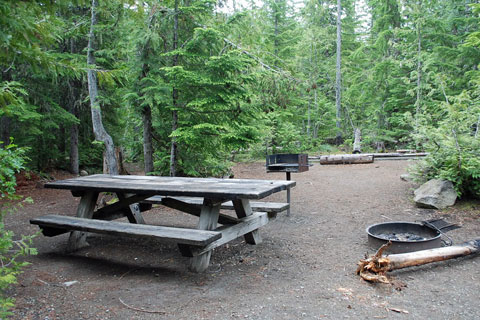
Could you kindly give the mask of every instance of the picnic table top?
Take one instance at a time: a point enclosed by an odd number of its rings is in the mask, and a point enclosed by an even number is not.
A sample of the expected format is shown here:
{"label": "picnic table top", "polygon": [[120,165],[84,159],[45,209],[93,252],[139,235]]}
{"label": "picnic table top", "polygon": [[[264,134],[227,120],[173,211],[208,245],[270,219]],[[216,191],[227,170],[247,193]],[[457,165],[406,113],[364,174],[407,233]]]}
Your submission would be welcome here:
{"label": "picnic table top", "polygon": [[276,192],[296,186],[296,181],[272,180],[236,179],[200,178],[171,177],[124,175],[112,175],[98,174],[88,176],[56,181],[45,184],[45,188],[65,189],[77,191],[119,192],[124,193],[144,194],[172,196],[183,196],[200,197],[222,199],[260,199]]}

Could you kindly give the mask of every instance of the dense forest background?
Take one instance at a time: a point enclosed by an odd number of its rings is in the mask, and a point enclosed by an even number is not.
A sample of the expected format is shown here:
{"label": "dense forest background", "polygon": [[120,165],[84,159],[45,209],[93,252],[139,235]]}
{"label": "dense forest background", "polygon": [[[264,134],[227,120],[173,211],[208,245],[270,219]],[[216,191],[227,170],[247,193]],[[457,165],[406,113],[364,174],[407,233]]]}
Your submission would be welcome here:
{"label": "dense forest background", "polygon": [[454,182],[459,192],[480,195],[480,73],[478,69],[480,54],[479,5],[474,0],[306,0],[302,1],[272,0],[227,3],[205,0],[15,1],[0,1],[0,138],[4,148],[12,142],[26,149],[29,169],[40,171],[61,167],[77,174],[82,167],[91,170],[101,168],[105,149],[111,173],[116,171],[114,146],[121,147],[126,160],[145,163],[145,172],[162,175],[221,176],[228,173],[233,161],[242,157],[264,157],[267,152],[308,152],[314,154],[351,150],[354,129],[361,130],[364,150],[381,151],[397,148],[407,148],[431,152],[417,170],[418,176],[445,178]]}

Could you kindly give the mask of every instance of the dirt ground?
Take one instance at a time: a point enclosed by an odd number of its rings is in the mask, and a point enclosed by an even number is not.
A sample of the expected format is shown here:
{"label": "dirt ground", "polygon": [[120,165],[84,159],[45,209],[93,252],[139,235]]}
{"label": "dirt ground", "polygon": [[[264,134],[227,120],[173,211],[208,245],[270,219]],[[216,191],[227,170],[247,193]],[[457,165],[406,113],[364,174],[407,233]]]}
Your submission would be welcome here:
{"label": "dirt ground", "polygon": [[[200,275],[187,271],[188,260],[180,255],[175,245],[97,235],[89,236],[90,247],[73,254],[64,254],[67,235],[50,238],[40,235],[34,240],[40,254],[27,259],[32,263],[19,278],[19,284],[10,292],[17,299],[14,319],[300,319],[480,319],[480,259],[476,257],[464,258],[391,272],[396,279],[405,283],[407,287],[397,290],[391,285],[366,283],[355,274],[357,262],[374,249],[368,247],[365,229],[370,224],[391,221],[417,221],[440,217],[463,227],[448,233],[456,243],[480,237],[480,203],[459,204],[452,209],[441,211],[415,208],[412,198],[414,185],[400,180],[400,175],[406,172],[409,161],[377,161],[372,164],[325,166],[314,163],[308,172],[291,175],[298,185],[292,190],[292,214],[289,218],[283,213],[261,229],[263,244],[251,246],[238,239],[215,250],[208,271]],[[18,193],[33,197],[34,202],[6,219],[6,225],[17,234],[33,234],[39,228],[29,224],[29,219],[49,213],[74,215],[78,200],[67,191],[38,188],[35,184],[25,184]],[[159,206],[144,214],[146,221],[153,224],[194,226],[195,218]],[[238,164],[234,169],[235,178],[286,179],[283,173],[267,174],[263,163]],[[285,192],[270,196],[270,201],[285,201]],[[65,178],[66,174],[55,174],[55,178]]]}

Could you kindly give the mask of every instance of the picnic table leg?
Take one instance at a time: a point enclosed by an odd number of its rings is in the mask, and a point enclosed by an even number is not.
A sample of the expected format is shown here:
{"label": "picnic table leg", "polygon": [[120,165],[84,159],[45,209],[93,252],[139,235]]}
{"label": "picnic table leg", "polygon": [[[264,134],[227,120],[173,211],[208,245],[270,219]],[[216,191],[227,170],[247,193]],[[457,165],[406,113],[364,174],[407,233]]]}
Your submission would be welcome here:
{"label": "picnic table leg", "polygon": [[291,208],[291,195],[290,191],[291,192],[290,188],[287,188],[286,193],[287,191],[287,202],[289,205],[288,209],[287,210],[287,216],[290,216],[291,210],[290,212]]}
{"label": "picnic table leg", "polygon": [[[82,196],[79,204],[77,210],[76,216],[80,218],[92,218],[97,199],[99,193],[94,191],[86,191]],[[72,231],[69,238],[68,242],[67,251],[72,252],[87,246],[86,237],[87,233],[80,231]]]}
{"label": "picnic table leg", "polygon": [[[130,207],[126,209],[126,214],[128,219],[130,223],[143,224],[145,224],[145,222],[138,203],[135,203],[128,206]],[[117,193],[117,195],[120,201],[121,201],[127,198],[125,197],[132,196],[127,194]]]}
{"label": "picnic table leg", "polygon": [[[196,229],[207,230],[214,230],[217,226],[218,219],[219,215],[221,202],[216,203],[207,199],[205,199],[202,207],[198,224]],[[211,255],[211,251],[202,254],[191,258],[191,262],[189,267],[190,271],[195,272],[203,272],[208,268],[210,260]]]}
{"label": "picnic table leg", "polygon": [[[251,208],[250,203],[248,199],[236,199],[238,200],[233,200],[233,203],[236,214],[238,218],[244,218],[244,217],[252,215],[253,212]],[[245,241],[249,244],[259,244],[263,241],[257,229],[251,232],[244,235]]]}

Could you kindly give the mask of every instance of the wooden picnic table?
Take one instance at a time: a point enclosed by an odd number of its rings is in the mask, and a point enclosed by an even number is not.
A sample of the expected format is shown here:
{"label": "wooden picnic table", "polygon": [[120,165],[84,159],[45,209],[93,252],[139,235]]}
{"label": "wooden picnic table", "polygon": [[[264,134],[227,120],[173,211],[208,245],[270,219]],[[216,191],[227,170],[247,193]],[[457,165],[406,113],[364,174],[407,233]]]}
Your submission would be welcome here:
{"label": "wooden picnic table", "polygon": [[[75,217],[63,215],[50,215],[33,219],[31,223],[39,225],[46,236],[53,236],[71,231],[68,247],[71,252],[87,245],[85,232],[93,232],[135,237],[157,238],[177,243],[182,254],[191,257],[190,270],[200,273],[208,268],[212,249],[241,236],[250,244],[259,244],[261,240],[258,229],[270,221],[267,212],[253,212],[250,201],[261,199],[272,194],[295,186],[295,181],[235,179],[197,178],[145,176],[127,176],[98,174],[53,182],[45,184],[45,188],[70,189],[73,195],[81,197]],[[141,212],[150,209],[147,199],[160,196],[167,198],[165,205],[199,217],[196,229],[146,225]],[[100,192],[116,193],[119,201],[94,210]],[[220,214],[220,208],[225,202],[232,203],[237,217]],[[185,202],[182,197],[194,197],[204,199],[199,203]],[[126,216],[130,223],[111,221]]]}

